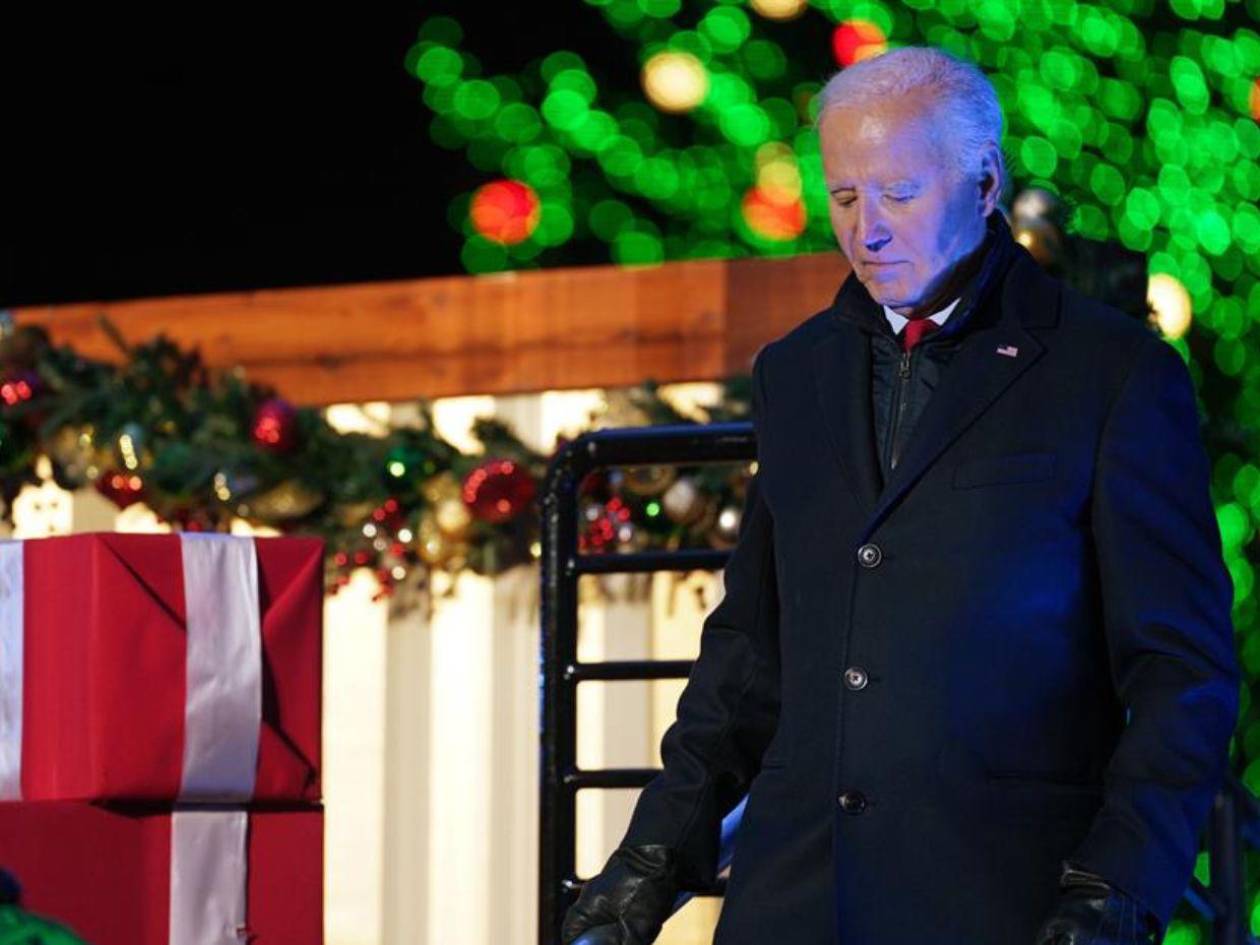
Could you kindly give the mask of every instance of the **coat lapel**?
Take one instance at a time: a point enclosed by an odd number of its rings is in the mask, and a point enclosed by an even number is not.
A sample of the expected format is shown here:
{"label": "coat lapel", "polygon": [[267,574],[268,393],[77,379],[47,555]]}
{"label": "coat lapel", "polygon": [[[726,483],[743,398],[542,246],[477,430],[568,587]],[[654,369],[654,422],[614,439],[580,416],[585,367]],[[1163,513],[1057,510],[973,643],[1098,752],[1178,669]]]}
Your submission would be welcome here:
{"label": "coat lapel", "polygon": [[865,520],[864,537],[870,534],[944,450],[981,416],[1045,352],[1045,345],[1027,328],[1052,326],[1058,314],[1058,286],[1021,247],[1018,257],[1008,270],[999,294],[1001,304],[979,311],[912,431],[904,454],[883,485],[874,446],[869,329],[861,327],[861,317],[853,315],[853,291],[841,290],[833,307],[833,330],[812,348],[814,381],[826,437]]}
{"label": "coat lapel", "polygon": [[837,322],[836,330],[812,349],[814,386],[830,446],[864,518],[873,511],[880,491],[880,475],[874,446],[870,340],[866,332],[848,322]]}
{"label": "coat lapel", "polygon": [[[910,434],[903,456],[890,473],[878,498],[867,529],[875,528],[892,507],[947,447],[973,423],[1022,374],[1044,353],[1044,345],[1013,318],[1005,318],[993,327],[976,327],[962,342]],[[1003,354],[1003,350],[1016,352],[1014,356]]]}

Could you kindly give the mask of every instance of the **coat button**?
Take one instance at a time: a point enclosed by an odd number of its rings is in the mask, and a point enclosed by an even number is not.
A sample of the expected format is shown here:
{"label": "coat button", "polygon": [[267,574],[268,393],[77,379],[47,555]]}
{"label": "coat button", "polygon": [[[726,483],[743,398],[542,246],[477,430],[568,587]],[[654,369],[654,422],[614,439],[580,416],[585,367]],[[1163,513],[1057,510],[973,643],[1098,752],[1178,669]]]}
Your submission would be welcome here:
{"label": "coat button", "polygon": [[854,691],[858,691],[864,689],[868,682],[868,676],[865,670],[860,667],[854,666],[845,670],[844,675],[844,682],[847,688]]}
{"label": "coat button", "polygon": [[866,809],[867,805],[866,797],[860,792],[856,791],[846,791],[839,795],[839,802],[842,810],[851,814],[860,814]]}
{"label": "coat button", "polygon": [[868,543],[860,546],[857,552],[858,561],[863,566],[869,568],[874,568],[882,561],[882,551],[878,545],[873,543]]}

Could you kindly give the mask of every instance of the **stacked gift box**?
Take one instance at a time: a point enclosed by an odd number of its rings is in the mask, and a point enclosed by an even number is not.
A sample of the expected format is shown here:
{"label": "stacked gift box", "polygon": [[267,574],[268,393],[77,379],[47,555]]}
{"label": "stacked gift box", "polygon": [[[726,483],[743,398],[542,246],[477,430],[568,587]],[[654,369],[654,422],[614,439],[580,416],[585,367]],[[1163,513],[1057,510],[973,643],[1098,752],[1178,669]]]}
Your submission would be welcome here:
{"label": "stacked gift box", "polygon": [[319,802],[323,548],[316,539],[186,534],[176,535],[94,534],[0,543],[0,865],[19,879],[23,908],[66,924],[93,945],[315,945],[322,941],[323,812]]}

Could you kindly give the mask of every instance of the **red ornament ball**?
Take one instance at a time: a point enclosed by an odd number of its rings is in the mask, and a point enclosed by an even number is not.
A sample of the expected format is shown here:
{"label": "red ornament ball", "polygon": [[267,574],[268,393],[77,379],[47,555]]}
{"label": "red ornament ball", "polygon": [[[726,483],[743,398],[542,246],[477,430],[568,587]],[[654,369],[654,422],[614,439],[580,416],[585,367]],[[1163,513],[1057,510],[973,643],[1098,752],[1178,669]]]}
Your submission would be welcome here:
{"label": "red ornament ball", "polygon": [[265,401],[258,407],[251,425],[251,438],[255,444],[264,449],[279,453],[291,452],[298,444],[297,420],[298,416],[296,408],[283,399],[273,398]]}
{"label": "red ornament ball", "polygon": [[506,459],[491,459],[479,465],[465,477],[462,486],[462,498],[474,516],[489,523],[501,523],[517,516],[533,499],[536,493],[536,484],[526,469],[514,461]]}
{"label": "red ornament ball", "polygon": [[832,38],[833,52],[838,65],[846,67],[864,59],[883,53],[887,48],[887,37],[878,25],[869,21],[855,18],[842,22],[835,28]]}
{"label": "red ornament ball", "polygon": [[489,240],[503,244],[515,244],[527,239],[537,227],[541,213],[541,204],[537,194],[530,186],[519,181],[506,179],[491,182],[480,187],[473,196],[470,208],[471,220],[478,233]]}
{"label": "red ornament ball", "polygon": [[119,508],[124,509],[142,500],[144,489],[142,478],[134,473],[115,469],[104,472],[94,483],[96,490]]}

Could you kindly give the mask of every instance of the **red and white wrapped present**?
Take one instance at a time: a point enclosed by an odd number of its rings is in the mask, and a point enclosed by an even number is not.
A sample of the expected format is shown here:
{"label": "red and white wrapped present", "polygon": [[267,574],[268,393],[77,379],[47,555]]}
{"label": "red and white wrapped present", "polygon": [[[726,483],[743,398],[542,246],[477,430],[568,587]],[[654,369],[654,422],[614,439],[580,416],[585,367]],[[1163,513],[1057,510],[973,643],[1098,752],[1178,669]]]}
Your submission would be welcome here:
{"label": "red and white wrapped present", "polygon": [[0,862],[20,880],[25,910],[64,923],[92,945],[317,945],[323,941],[323,811],[318,808],[267,811],[236,809],[127,809],[81,802],[0,802]]}
{"label": "red and white wrapped present", "polygon": [[314,801],[319,799],[323,585],[322,541],[310,538],[259,538],[191,533],[163,535],[98,533],[0,543],[0,801],[87,800],[169,801]]}

